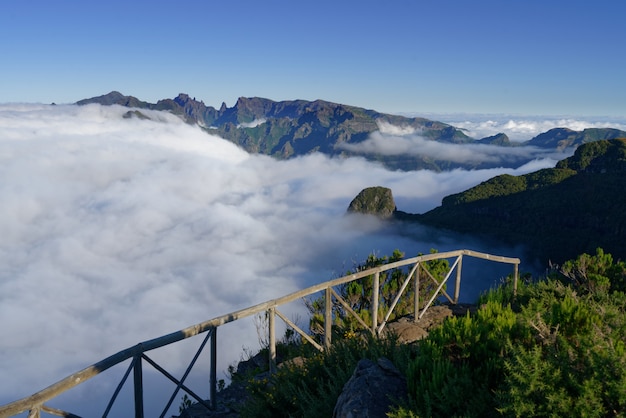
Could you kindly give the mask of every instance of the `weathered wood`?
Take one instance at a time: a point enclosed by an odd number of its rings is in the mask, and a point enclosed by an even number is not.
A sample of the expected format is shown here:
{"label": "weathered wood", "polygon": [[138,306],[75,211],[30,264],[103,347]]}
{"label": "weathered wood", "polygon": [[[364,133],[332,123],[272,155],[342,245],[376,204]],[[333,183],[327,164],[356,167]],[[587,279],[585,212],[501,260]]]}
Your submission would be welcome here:
{"label": "weathered wood", "polygon": [[135,414],[135,418],[144,418],[143,401],[143,383],[142,366],[142,362],[141,353],[135,357],[134,367],[133,371],[134,381],[134,392]]}
{"label": "weathered wood", "polygon": [[325,303],[324,326],[324,345],[326,349],[330,348],[332,341],[332,303],[331,286],[325,288]]}
{"label": "weathered wood", "polygon": [[134,361],[131,361],[130,364],[122,378],[113,394],[103,414],[103,418],[107,418],[110,411],[121,390],[134,367]]}
{"label": "weathered wood", "polygon": [[513,291],[515,297],[517,295],[518,277],[518,271],[519,265],[516,263],[514,266],[514,280]]}
{"label": "weathered wood", "polygon": [[[168,379],[182,389],[200,404],[202,404],[207,410],[211,410],[211,405],[183,383],[184,382],[180,381],[173,376],[162,367],[160,366],[145,354],[142,354],[142,359],[148,363]],[[162,416],[164,416],[169,408],[166,408]]]}
{"label": "weathered wood", "polygon": [[389,308],[385,317],[382,322],[378,327],[376,331],[376,335],[380,335],[392,313],[395,307],[399,301],[417,268],[418,264],[416,264],[410,272],[396,295]]}
{"label": "weathered wood", "polygon": [[333,288],[330,288],[330,289],[332,293],[335,297],[338,302],[343,306],[346,311],[356,319],[361,325],[364,329],[369,330],[374,334],[374,331],[372,331],[370,326],[366,324],[364,320],[357,314],[341,296],[337,294]]}
{"label": "weathered wood", "polygon": [[420,312],[419,304],[419,300],[420,278],[420,269],[421,267],[419,261],[415,266],[416,270],[415,279],[415,287],[416,291],[414,297],[415,300],[414,305],[414,322],[418,322],[419,310]]}
{"label": "weathered wood", "polygon": [[[175,382],[177,385],[169,400],[163,410],[159,418],[164,418],[174,401],[179,391],[184,388],[184,383],[190,373],[203,350],[210,338],[214,342],[216,333],[216,329],[211,329],[207,334],[192,359],[180,380]],[[215,369],[210,367],[210,377],[209,381],[210,387],[210,392],[216,389],[217,381],[212,381],[211,377],[214,375]],[[149,361],[152,362],[146,354],[144,353],[143,357]],[[156,366],[158,370],[161,366]],[[213,350],[210,355],[213,356]]]}
{"label": "weathered wood", "polygon": [[454,304],[458,303],[460,294],[461,276],[462,267],[463,255],[458,256],[458,264],[456,272],[455,290],[454,295]]}
{"label": "weathered wood", "polygon": [[210,379],[209,377],[210,385],[210,399],[211,407],[214,411],[217,407],[217,395],[216,397],[217,389],[217,327],[214,327],[211,332],[210,361]]}
{"label": "weathered wood", "polygon": [[[422,311],[418,317],[419,320],[425,313],[428,308],[432,303],[438,296],[440,292],[446,295],[450,301],[450,298],[445,291],[442,292],[443,287],[449,278],[452,272],[458,264],[460,257],[457,257],[456,261],[450,269],[447,274],[441,282],[436,290],[433,295],[427,303]],[[434,279],[431,274],[430,277]]]}
{"label": "weathered wood", "polygon": [[[423,269],[426,274],[435,284],[439,286],[440,282],[425,268]],[[453,299],[449,296],[447,292],[441,287],[440,290],[435,293],[435,295],[438,295],[439,291],[447,298],[450,303],[454,303]],[[445,278],[444,279],[444,283],[448,279],[451,273],[454,269],[454,267],[453,267],[451,268],[450,268]],[[458,256],[456,260],[458,263]],[[455,264],[456,266],[456,261]],[[429,303],[428,306],[430,305]]]}
{"label": "weathered wood", "polygon": [[51,415],[58,416],[66,418],[82,418],[76,415],[59,409],[53,408],[42,404],[41,411]]}
{"label": "weathered wood", "polygon": [[320,345],[307,334],[303,330],[290,320],[277,309],[276,308],[275,312],[285,323],[291,327],[310,343],[319,351],[323,351],[325,349]]}
{"label": "weathered wood", "polygon": [[372,309],[372,330],[375,334],[377,332],[378,324],[378,311],[379,301],[380,271],[375,271],[374,278],[372,290],[372,299],[371,303]]}
{"label": "weathered wood", "polygon": [[268,316],[269,340],[269,365],[270,373],[276,373],[276,349],[275,326],[275,307],[271,307],[267,312]]}

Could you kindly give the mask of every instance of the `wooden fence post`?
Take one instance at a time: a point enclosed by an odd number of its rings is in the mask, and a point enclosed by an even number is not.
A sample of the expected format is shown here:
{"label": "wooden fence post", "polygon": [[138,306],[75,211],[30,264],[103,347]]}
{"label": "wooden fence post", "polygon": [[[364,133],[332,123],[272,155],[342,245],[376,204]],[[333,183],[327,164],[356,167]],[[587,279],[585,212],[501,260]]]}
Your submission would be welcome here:
{"label": "wooden fence post", "polygon": [[379,288],[380,274],[381,273],[377,272],[374,274],[372,298],[371,304],[372,308],[372,331],[377,335],[378,319],[379,293]]}
{"label": "wooden fence post", "polygon": [[514,278],[513,291],[515,297],[517,295],[518,277],[518,268],[519,266],[516,262],[514,265]]}
{"label": "wooden fence post", "polygon": [[325,290],[325,302],[324,331],[324,345],[326,349],[330,348],[332,340],[332,299],[331,288],[327,287]]}
{"label": "wooden fence post", "polygon": [[143,403],[143,394],[142,371],[142,353],[140,352],[135,354],[134,361],[133,373],[134,381],[134,390],[135,412],[135,418],[144,418]]}
{"label": "wooden fence post", "polygon": [[211,344],[210,351],[211,349],[210,360],[210,401],[212,409],[215,410],[217,406],[216,392],[217,382],[216,374],[217,362],[217,327],[214,327],[211,332]]}
{"label": "wooden fence post", "polygon": [[268,316],[269,336],[269,365],[270,373],[276,373],[276,349],[275,326],[275,307],[271,307],[267,312]]}
{"label": "wooden fence post", "polygon": [[455,288],[454,299],[454,303],[457,304],[459,299],[460,292],[461,278],[461,273],[463,256],[462,254],[458,256],[458,261],[457,266]]}
{"label": "wooden fence post", "polygon": [[419,314],[419,302],[420,280],[420,272],[421,266],[418,261],[415,273],[415,296],[414,301],[415,299],[414,310],[414,322],[417,322]]}

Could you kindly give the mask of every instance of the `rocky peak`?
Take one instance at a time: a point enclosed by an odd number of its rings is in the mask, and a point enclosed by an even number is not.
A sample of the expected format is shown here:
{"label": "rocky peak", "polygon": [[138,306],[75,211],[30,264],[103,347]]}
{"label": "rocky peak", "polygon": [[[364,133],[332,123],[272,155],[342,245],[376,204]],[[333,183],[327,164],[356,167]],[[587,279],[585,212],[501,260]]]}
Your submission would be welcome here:
{"label": "rocky peak", "polygon": [[385,187],[377,186],[363,189],[352,201],[347,209],[348,213],[358,213],[374,215],[381,218],[386,219],[392,217],[396,210],[396,206],[393,197],[391,189]]}
{"label": "rocky peak", "polygon": [[183,93],[179,93],[179,95],[173,100],[177,103],[182,106],[184,106],[191,100],[188,94]]}
{"label": "rocky peak", "polygon": [[238,118],[238,122],[250,122],[256,119],[260,119],[271,115],[271,110],[275,104],[272,100],[256,97],[249,98],[241,97],[237,101],[235,107]]}

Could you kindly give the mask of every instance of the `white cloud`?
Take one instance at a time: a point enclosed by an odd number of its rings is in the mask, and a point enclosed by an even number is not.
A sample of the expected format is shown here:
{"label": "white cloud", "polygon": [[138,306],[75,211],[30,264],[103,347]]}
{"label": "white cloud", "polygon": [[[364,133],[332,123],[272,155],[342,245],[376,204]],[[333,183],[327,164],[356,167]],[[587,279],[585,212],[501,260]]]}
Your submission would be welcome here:
{"label": "white cloud", "polygon": [[[392,188],[400,210],[422,212],[438,205],[444,195],[461,191],[504,171],[500,170],[434,172],[392,172],[359,158],[340,160],[317,154],[281,162],[262,156],[251,156],[229,142],[210,136],[166,113],[143,111],[153,120],[123,119],[125,107],[5,105],[0,106],[0,287],[0,366],[0,404],[28,395],[100,359],[140,342],[335,277],[373,251],[386,255],[396,247],[412,255],[434,248],[443,250],[482,245],[468,239],[432,234],[421,228],[398,231],[370,218],[343,216],[350,201],[364,187],[380,185]],[[239,359],[242,347],[259,347],[253,325],[231,325],[220,331],[218,359],[223,367]],[[77,388],[72,403],[94,405],[92,392]],[[189,356],[175,349],[166,355],[178,369]],[[117,382],[103,376],[96,392],[112,393]],[[548,166],[554,162],[542,161],[535,166]],[[289,309],[295,313],[303,308],[296,306]],[[505,172],[521,173],[527,168]]]}
{"label": "white cloud", "polygon": [[266,120],[265,118],[260,118],[262,119],[256,119],[250,122],[246,123],[242,123],[237,125],[237,128],[253,128],[263,124],[267,121]]}
{"label": "white cloud", "polygon": [[376,121],[380,133],[385,134],[396,136],[400,136],[411,135],[418,133],[417,129],[411,126],[406,125],[404,126],[399,126],[383,121]]}
{"label": "white cloud", "polygon": [[467,164],[483,164],[507,166],[518,166],[529,160],[552,158],[561,159],[569,156],[573,152],[566,153],[527,146],[507,147],[485,144],[460,144],[444,143],[427,139],[420,135],[414,130],[403,127],[394,128],[392,124],[379,124],[380,130],[374,132],[365,140],[359,143],[343,143],[340,148],[359,154],[374,154],[390,156],[397,155],[409,155],[422,156],[436,160]]}

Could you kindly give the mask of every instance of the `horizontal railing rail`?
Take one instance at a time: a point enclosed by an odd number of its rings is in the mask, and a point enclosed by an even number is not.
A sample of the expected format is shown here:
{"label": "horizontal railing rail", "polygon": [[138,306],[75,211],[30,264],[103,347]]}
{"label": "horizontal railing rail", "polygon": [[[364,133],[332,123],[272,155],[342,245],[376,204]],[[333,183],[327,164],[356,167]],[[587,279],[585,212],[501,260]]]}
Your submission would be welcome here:
{"label": "horizontal railing rail", "polygon": [[[216,336],[218,327],[237,320],[261,313],[268,313],[269,353],[270,370],[275,372],[276,362],[275,317],[276,315],[319,350],[323,350],[331,345],[331,334],[333,298],[360,321],[361,325],[376,335],[380,335],[395,306],[411,279],[417,280],[415,289],[419,289],[419,270],[423,263],[435,260],[456,258],[443,280],[439,281],[424,268],[425,273],[437,286],[436,292],[430,298],[421,311],[419,307],[419,292],[415,292],[414,319],[418,321],[437,297],[445,296],[451,303],[458,303],[460,291],[462,258],[468,256],[501,263],[513,264],[514,268],[513,290],[517,290],[519,259],[494,255],[468,250],[457,250],[446,252],[427,254],[382,265],[321,283],[293,293],[246,308],[229,313],[154,339],[148,340],[121,351],[69,376],[30,396],[5,405],[0,406],[0,417],[10,417],[29,410],[29,417],[39,417],[42,411],[55,416],[77,417],[70,413],[46,406],[46,402],[116,365],[132,358],[131,364],[115,392],[103,416],[106,416],[119,391],[129,375],[133,370],[135,397],[135,417],[143,418],[142,361],[146,361],[176,384],[176,390],[170,399],[163,414],[165,414],[176,394],[182,389],[208,408],[216,408]],[[324,291],[325,302],[324,323],[324,345],[322,346],[280,312],[277,307]],[[145,353],[206,332],[209,333],[192,361],[183,378],[179,381],[148,357]],[[372,302],[372,324],[367,324],[351,310],[349,306],[333,288],[372,275],[374,276]],[[377,319],[379,299],[378,289],[380,272],[413,265],[408,276],[390,307],[384,320],[379,324]],[[184,385],[184,380],[209,338],[211,340],[210,383],[210,403],[205,402],[189,388]],[[456,273],[454,297],[445,292],[444,287],[455,269]]]}

